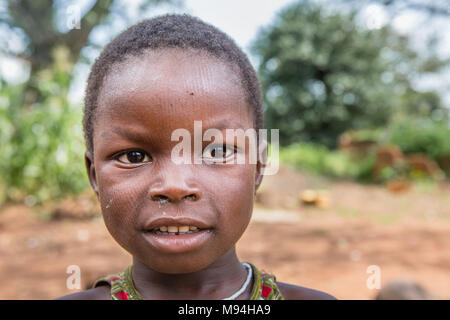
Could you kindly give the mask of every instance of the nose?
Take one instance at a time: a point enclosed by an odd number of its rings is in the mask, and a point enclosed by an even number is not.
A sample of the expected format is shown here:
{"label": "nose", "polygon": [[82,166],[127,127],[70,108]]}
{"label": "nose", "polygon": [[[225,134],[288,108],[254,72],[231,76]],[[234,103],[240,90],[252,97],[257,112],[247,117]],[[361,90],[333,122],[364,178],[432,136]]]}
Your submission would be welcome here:
{"label": "nose", "polygon": [[150,188],[149,193],[150,198],[154,201],[166,201],[174,203],[185,200],[196,201],[200,199],[202,195],[201,191],[197,185],[192,180],[192,176],[190,173],[190,169],[180,165],[176,165],[165,171],[161,178],[154,182]]}

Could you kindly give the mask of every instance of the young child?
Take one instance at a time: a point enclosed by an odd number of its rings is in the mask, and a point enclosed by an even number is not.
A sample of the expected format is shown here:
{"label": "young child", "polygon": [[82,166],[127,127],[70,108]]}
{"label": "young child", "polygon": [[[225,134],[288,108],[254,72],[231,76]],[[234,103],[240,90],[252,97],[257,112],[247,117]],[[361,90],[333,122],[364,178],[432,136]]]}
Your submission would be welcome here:
{"label": "young child", "polygon": [[229,37],[216,28],[188,15],[165,15],[136,24],[125,31],[107,45],[93,66],[88,81],[85,100],[84,128],[87,147],[85,158],[90,182],[99,199],[106,227],[118,244],[132,255],[132,264],[125,271],[98,280],[92,289],[62,297],[62,299],[220,299],[334,299],[329,295],[322,292],[276,281],[275,276],[263,273],[251,263],[241,263],[236,254],[235,245],[245,230],[251,218],[255,193],[262,180],[263,165],[259,158],[257,163],[213,165],[234,157],[239,151],[232,141],[202,149],[200,156],[205,161],[200,163],[175,163],[172,158],[173,148],[180,142],[171,140],[172,133],[181,127],[193,134],[195,121],[201,121],[203,129],[263,129],[263,115],[260,88],[255,72],[246,56]]}

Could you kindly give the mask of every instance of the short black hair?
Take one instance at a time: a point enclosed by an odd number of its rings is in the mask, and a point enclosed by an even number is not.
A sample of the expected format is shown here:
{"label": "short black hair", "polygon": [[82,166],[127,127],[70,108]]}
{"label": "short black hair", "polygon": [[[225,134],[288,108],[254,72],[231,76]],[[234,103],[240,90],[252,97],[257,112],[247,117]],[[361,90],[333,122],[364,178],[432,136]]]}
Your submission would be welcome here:
{"label": "short black hair", "polygon": [[173,48],[201,50],[237,67],[240,71],[240,79],[246,95],[246,99],[254,114],[254,126],[257,130],[263,128],[263,110],[260,84],[255,71],[246,55],[235,43],[230,37],[215,27],[187,14],[169,14],[145,20],[128,28],[112,40],[104,49],[93,65],[88,78],[85,99],[83,126],[87,149],[93,153],[93,132],[95,113],[97,108],[98,98],[103,82],[112,65],[122,61],[131,56],[136,56],[143,53],[148,49],[160,49]]}

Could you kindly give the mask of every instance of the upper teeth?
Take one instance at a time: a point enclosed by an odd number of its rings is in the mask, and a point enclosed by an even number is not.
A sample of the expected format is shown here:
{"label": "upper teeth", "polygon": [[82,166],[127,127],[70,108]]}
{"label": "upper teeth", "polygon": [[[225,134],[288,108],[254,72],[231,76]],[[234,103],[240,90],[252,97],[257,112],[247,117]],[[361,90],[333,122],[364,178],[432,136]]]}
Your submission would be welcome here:
{"label": "upper teeth", "polygon": [[163,226],[159,227],[159,231],[166,232],[174,233],[183,232],[194,231],[198,229],[198,227],[194,226],[184,225],[186,226]]}

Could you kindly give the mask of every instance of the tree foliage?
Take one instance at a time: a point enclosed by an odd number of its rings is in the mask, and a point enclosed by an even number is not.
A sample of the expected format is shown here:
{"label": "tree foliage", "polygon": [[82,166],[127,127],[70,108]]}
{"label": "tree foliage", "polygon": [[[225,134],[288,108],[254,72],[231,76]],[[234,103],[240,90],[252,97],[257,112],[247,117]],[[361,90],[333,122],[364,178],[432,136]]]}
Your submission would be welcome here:
{"label": "tree foliage", "polygon": [[450,4],[448,0],[432,0],[434,1],[426,0],[341,0],[341,1],[362,6],[369,4],[377,4],[384,5],[388,9],[396,13],[400,13],[407,10],[414,10],[423,12],[431,16],[435,16],[450,17]]}
{"label": "tree foliage", "polygon": [[[422,113],[425,108],[427,116],[436,110],[444,110],[439,96],[432,92],[422,93],[415,90],[411,84],[412,77],[423,72],[424,60],[410,48],[408,38],[397,34],[388,26],[375,30],[364,29],[358,26],[355,19],[356,13],[347,14],[328,12],[319,6],[306,1],[287,7],[280,13],[274,24],[262,30],[253,45],[253,53],[260,58],[259,73],[263,88],[266,111],[265,115],[267,128],[280,128],[280,142],[284,144],[307,141],[323,144],[329,147],[334,147],[338,136],[346,130],[374,128],[385,125],[394,112]],[[436,71],[441,64],[438,63],[427,71]]]}
{"label": "tree foliage", "polygon": [[18,108],[24,85],[11,85],[5,82],[1,82],[0,100],[0,205],[5,201],[24,201],[30,205],[82,191],[88,186],[83,157],[85,148],[83,138],[81,123],[81,106],[69,104],[66,98],[69,78],[65,70],[60,68],[64,63],[59,63],[41,75],[38,89],[42,96],[42,101],[28,108]]}
{"label": "tree foliage", "polygon": [[[69,19],[76,19],[75,15],[67,13],[70,4],[66,1],[38,0],[8,0],[4,10],[0,10],[0,24],[4,30],[1,34],[0,40],[1,46],[0,53],[19,58],[28,62],[30,67],[30,76],[24,90],[26,99],[25,104],[30,105],[36,102],[40,102],[40,98],[43,98],[38,89],[39,85],[39,73],[53,65],[54,59],[54,51],[64,47],[68,53],[67,63],[72,67],[68,70],[68,75],[77,61],[82,57],[82,49],[87,45],[92,44],[90,36],[95,27],[103,24],[112,23],[113,19],[127,19],[122,8],[128,4],[122,0],[97,0],[91,1],[91,7],[80,17],[79,26],[68,30],[58,27],[58,21],[62,20],[66,26]],[[149,6],[165,3],[179,3],[179,0],[144,0],[141,5],[141,10],[146,10]],[[24,47],[19,50],[9,48],[8,44],[11,37],[22,43]]]}

